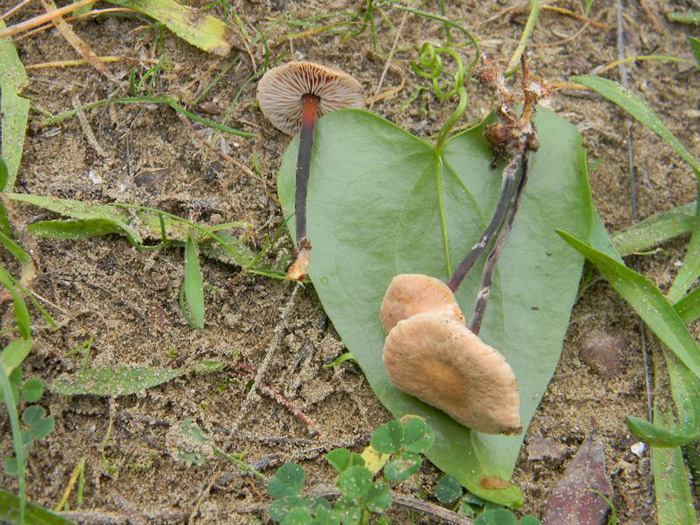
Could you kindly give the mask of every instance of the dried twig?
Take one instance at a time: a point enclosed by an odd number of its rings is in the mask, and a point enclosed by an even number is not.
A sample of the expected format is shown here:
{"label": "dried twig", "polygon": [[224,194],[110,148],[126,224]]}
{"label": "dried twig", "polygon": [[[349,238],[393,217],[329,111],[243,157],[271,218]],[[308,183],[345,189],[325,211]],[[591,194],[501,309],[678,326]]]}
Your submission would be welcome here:
{"label": "dried twig", "polygon": [[113,490],[111,493],[111,497],[116,507],[126,515],[131,525],[147,525],[149,520],[143,515],[139,511],[137,507],[118,492]]}
{"label": "dried twig", "polygon": [[79,109],[77,116],[86,139],[90,145],[100,157],[104,158],[107,155],[98,142],[93,132],[85,113],[79,108],[83,107],[77,94],[73,97],[72,101],[74,108]]}
{"label": "dried twig", "polygon": [[[436,517],[440,519],[442,523],[447,523],[457,525],[472,525],[474,521],[457,513],[434,504],[405,495],[394,493],[393,496],[394,503],[404,507],[419,511]],[[340,491],[333,489],[327,489],[316,495],[321,497],[336,498],[342,495]]]}
{"label": "dried twig", "polygon": [[[25,65],[26,70],[57,68],[79,66],[89,65],[86,59],[76,59],[74,60],[67,60],[44,62],[42,63]],[[129,58],[121,56],[104,56],[97,59],[104,63],[109,63],[127,60],[133,60]]]}
{"label": "dried twig", "polygon": [[98,0],[81,0],[61,8],[33,18],[0,31],[0,39],[27,31],[42,25],[53,20],[57,17],[70,13],[83,7],[94,3]]}
{"label": "dried twig", "polygon": [[[179,115],[181,120],[189,130],[192,137],[209,150],[217,155],[227,162],[233,165],[245,173],[245,174],[261,183],[267,189],[266,181],[259,176],[249,168],[237,160],[221,151],[218,147],[217,149],[201,136],[195,129],[189,120],[183,115]],[[237,181],[240,177],[240,174],[236,179]]]}
{"label": "dried twig", "polygon": [[[103,14],[114,13],[136,13],[136,11],[128,8],[106,8],[108,9],[92,10],[87,13],[65,18],[63,19],[67,22],[71,22],[90,17],[95,17]],[[37,28],[26,32],[14,40],[17,42],[43,32],[53,27],[55,27],[50,22]]]}
{"label": "dried twig", "polygon": [[490,296],[493,274],[495,270],[495,266],[506,244],[514,223],[515,217],[521,202],[524,187],[527,181],[530,162],[530,152],[526,151],[521,157],[513,159],[509,165],[514,164],[516,168],[521,164],[521,172],[516,190],[501,229],[493,247],[486,260],[476,301],[468,326],[471,331],[477,334],[479,333],[488,300]]}
{"label": "dried twig", "polygon": [[[100,73],[111,81],[116,83],[117,79],[104,64],[99,59],[96,53],[92,50],[90,46],[75,33],[70,25],[60,15],[54,17],[52,21],[66,41],[92,66]],[[53,0],[40,0],[48,14],[52,14],[58,10]]]}
{"label": "dried twig", "polygon": [[368,108],[370,111],[377,100],[386,75],[389,69],[399,40],[409,13],[406,11],[397,30],[395,38],[391,49],[386,61],[385,66],[380,77],[375,93]]}
{"label": "dried twig", "polygon": [[23,7],[32,0],[23,0],[18,4],[12,8],[8,11],[0,16],[0,20],[4,20]]}
{"label": "dried twig", "polygon": [[256,392],[260,387],[265,374],[269,366],[286,329],[289,315],[294,305],[296,297],[303,283],[298,282],[295,286],[291,295],[283,311],[279,322],[274,330],[274,335],[270,344],[268,347],[266,355],[258,370],[253,383],[241,407],[237,418],[231,430],[234,434],[237,431],[256,397]]}
{"label": "dried twig", "polygon": [[[269,397],[290,411],[295,416],[307,425],[311,433],[320,435],[324,433],[320,425],[307,415],[279,392],[265,383],[260,383],[260,392]],[[246,367],[242,365],[228,365],[238,371],[239,374],[248,377],[253,376],[256,371],[254,367]]]}

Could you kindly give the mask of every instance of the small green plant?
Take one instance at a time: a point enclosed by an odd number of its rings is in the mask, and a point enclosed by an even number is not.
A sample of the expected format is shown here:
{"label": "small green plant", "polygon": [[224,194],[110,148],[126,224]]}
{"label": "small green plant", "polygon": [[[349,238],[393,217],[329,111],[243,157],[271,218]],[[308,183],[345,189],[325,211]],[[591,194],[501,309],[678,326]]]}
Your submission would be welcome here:
{"label": "small green plant", "polygon": [[[596,232],[590,245],[563,231],[558,231],[562,238],[594,264],[616,292],[622,296],[654,333],[660,342],[660,351],[654,354],[655,374],[655,404],[651,421],[632,416],[627,416],[627,426],[634,436],[651,445],[658,518],[660,524],[674,523],[693,524],[698,522],[689,485],[686,463],[692,463],[696,454],[694,446],[700,439],[700,346],[686,325],[700,318],[700,288],[693,286],[700,275],[700,216],[696,206],[691,228],[692,233],[684,259],[669,291],[665,294],[647,277],[627,267],[615,249],[599,218],[595,226]],[[698,179],[698,190],[700,194],[700,164],[663,123],[643,99],[611,80],[593,76],[573,77],[575,82],[590,88],[617,105],[664,140],[690,167]],[[641,239],[659,225],[658,221],[650,221],[635,233]],[[675,412],[670,405],[663,378],[667,375],[670,383],[670,395],[675,405]],[[680,447],[684,447],[688,457],[685,461]]]}
{"label": "small green plant", "polygon": [[269,495],[275,500],[270,509],[270,515],[277,522],[283,524],[303,523],[318,524],[346,523],[369,524],[372,515],[384,513],[391,505],[394,499],[389,483],[399,483],[406,480],[420,469],[422,462],[421,453],[430,448],[434,439],[433,431],[421,417],[407,416],[401,421],[391,421],[377,428],[373,434],[370,443],[375,452],[382,455],[383,473],[375,481],[375,473],[363,456],[343,448],[330,451],[325,458],[334,467],[338,474],[336,485],[338,491],[333,491],[328,495],[339,496],[333,504],[325,496],[305,497],[301,495],[305,480],[305,471],[301,466],[292,463],[283,465],[268,483]]}

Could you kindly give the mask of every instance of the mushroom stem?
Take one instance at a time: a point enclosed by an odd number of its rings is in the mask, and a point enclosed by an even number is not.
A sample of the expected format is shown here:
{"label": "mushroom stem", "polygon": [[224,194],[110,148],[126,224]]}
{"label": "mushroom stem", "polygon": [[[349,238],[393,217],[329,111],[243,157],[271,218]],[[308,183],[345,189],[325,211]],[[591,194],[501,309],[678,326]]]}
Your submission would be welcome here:
{"label": "mushroom stem", "polygon": [[517,161],[511,161],[504,169],[502,177],[501,194],[492,218],[489,224],[477,243],[471,249],[464,258],[447,283],[447,285],[454,294],[456,292],[465,277],[469,272],[500,227],[507,212],[509,203],[513,197],[512,186],[513,186],[517,169]]}
{"label": "mushroom stem", "polygon": [[506,244],[514,223],[515,217],[521,202],[524,188],[527,182],[531,155],[529,150],[522,155],[512,160],[507,167],[514,166],[514,172],[520,165],[521,171],[516,189],[502,227],[492,249],[487,258],[482,274],[480,286],[473,313],[469,321],[468,327],[475,335],[479,334],[485,311],[490,295],[493,275],[496,264]]}
{"label": "mushroom stem", "polygon": [[302,281],[306,278],[310,261],[311,244],[307,237],[306,224],[306,202],[312,151],[319,104],[321,100],[317,95],[305,94],[302,98],[302,114],[296,176],[295,213],[297,250],[295,259],[287,271],[287,277],[292,280]]}
{"label": "mushroom stem", "polygon": [[306,202],[311,158],[317,114],[320,98],[315,95],[307,94],[302,96],[302,116],[298,154],[296,177],[295,211],[296,219],[296,235],[297,245],[299,246],[302,239],[306,238]]}

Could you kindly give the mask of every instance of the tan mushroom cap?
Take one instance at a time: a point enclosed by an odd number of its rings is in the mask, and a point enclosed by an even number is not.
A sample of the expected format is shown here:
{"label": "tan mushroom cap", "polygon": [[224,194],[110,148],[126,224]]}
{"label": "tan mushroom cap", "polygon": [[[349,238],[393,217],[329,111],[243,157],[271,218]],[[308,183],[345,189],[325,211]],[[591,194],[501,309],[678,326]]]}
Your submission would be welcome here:
{"label": "tan mushroom cap", "polygon": [[444,316],[464,324],[465,319],[453,293],[443,281],[426,275],[418,274],[399,274],[393,278],[383,299],[380,311],[380,318],[384,328],[387,333],[391,331],[399,321],[407,319],[416,314],[426,312],[440,313]]}
{"label": "tan mushroom cap", "polygon": [[263,114],[275,127],[288,134],[293,135],[300,127],[302,112],[302,96],[308,94],[317,95],[320,99],[318,116],[343,108],[360,108],[364,106],[364,98],[361,85],[351,76],[345,72],[310,62],[291,62],[268,70],[258,83],[257,96]]}
{"label": "tan mushroom cap", "polygon": [[516,379],[512,370],[500,353],[482,341],[463,324],[435,313],[421,313],[399,322],[386,339],[383,354],[383,359],[389,378],[401,390],[443,411],[459,422],[472,429],[491,434],[516,434],[522,431],[519,410],[519,397]]}

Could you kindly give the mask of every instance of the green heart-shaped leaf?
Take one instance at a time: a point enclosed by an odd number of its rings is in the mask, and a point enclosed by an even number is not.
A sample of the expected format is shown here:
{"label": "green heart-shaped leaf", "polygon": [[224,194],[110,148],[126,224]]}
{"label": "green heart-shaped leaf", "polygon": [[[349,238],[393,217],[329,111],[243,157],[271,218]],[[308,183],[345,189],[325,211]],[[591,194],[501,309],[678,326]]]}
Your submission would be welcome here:
{"label": "green heart-shaped leaf", "polygon": [[[308,195],[308,235],[313,245],[310,275],[323,306],[380,400],[398,418],[410,413],[424,417],[435,432],[435,443],[425,454],[437,467],[454,476],[476,496],[510,506],[522,504],[522,491],[508,483],[524,436],[492,436],[469,430],[441,412],[396,389],[388,379],[381,359],[385,336],[378,317],[382,298],[393,276],[400,273],[423,273],[445,280],[478,238],[489,220],[499,193],[501,169],[490,168],[492,154],[481,127],[463,132],[450,139],[441,155],[430,145],[378,116],[359,110],[343,110],[320,118],[315,138]],[[541,148],[533,157],[529,181],[511,236],[499,262],[480,337],[503,353],[518,378],[521,401],[521,417],[528,425],[556,367],[584,261],[557,236],[555,228],[568,229],[588,240],[592,223],[592,208],[585,170],[579,170],[581,137],[573,126],[550,112],[541,109],[537,119]],[[293,213],[296,161],[298,141],[295,137],[284,156],[278,180],[278,191],[285,213]],[[468,317],[474,302],[484,257],[461,286],[456,298]]]}

